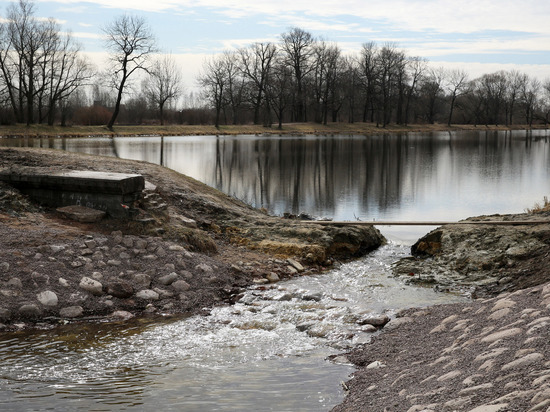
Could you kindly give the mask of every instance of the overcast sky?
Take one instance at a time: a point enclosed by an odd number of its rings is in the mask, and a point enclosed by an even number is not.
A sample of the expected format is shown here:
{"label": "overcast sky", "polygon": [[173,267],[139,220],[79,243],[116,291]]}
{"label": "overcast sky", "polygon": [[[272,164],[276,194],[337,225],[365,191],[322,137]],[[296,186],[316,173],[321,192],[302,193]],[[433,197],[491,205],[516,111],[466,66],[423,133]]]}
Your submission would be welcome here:
{"label": "overcast sky", "polygon": [[[54,17],[81,42],[86,52],[101,53],[104,49],[101,39],[101,28],[115,17],[126,13],[144,16],[150,25],[162,50],[177,55],[183,69],[186,86],[191,87],[204,58],[230,48],[245,46],[257,41],[279,41],[280,34],[295,26],[337,43],[345,51],[357,51],[364,42],[375,41],[381,45],[387,42],[394,42],[410,56],[426,57],[434,66],[458,66],[469,71],[472,77],[502,69],[517,69],[544,80],[550,77],[550,0],[285,0],[91,0],[86,2],[73,0],[44,1],[36,0],[36,13],[37,17]],[[9,1],[0,1],[0,13],[4,16]]]}

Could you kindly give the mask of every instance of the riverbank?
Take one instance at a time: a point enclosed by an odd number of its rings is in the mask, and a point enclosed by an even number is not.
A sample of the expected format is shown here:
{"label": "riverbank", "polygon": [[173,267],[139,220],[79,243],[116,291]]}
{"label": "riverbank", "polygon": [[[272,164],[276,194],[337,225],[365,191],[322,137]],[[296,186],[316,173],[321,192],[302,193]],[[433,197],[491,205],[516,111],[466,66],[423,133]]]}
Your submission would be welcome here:
{"label": "riverbank", "polygon": [[335,134],[356,135],[367,135],[412,132],[461,131],[466,130],[489,131],[545,129],[545,125],[535,125],[531,127],[524,125],[505,126],[501,125],[453,125],[449,127],[445,124],[424,124],[402,125],[390,124],[383,128],[377,127],[375,123],[359,123],[330,123],[326,125],[314,123],[285,123],[280,131],[276,125],[269,127],[265,127],[258,125],[223,125],[218,129],[210,125],[172,125],[162,126],[158,125],[116,126],[111,130],[104,126],[83,126],[75,125],[67,127],[56,126],[36,125],[27,126],[23,125],[5,126],[0,126],[0,136],[7,138],[12,137],[56,137],[137,136],[224,135],[331,135]]}
{"label": "riverbank", "polygon": [[70,220],[56,211],[39,207],[9,185],[0,186],[0,324],[2,329],[17,329],[29,326],[90,319],[96,320],[126,318],[146,313],[166,314],[199,313],[217,304],[235,302],[246,285],[267,284],[287,277],[319,272],[331,267],[335,261],[360,256],[379,246],[384,240],[377,230],[358,227],[344,228],[311,226],[305,221],[269,216],[192,179],[160,166],[149,163],[39,149],[0,149],[0,167],[15,171],[22,167],[42,168],[50,172],[69,170],[88,170],[142,174],[148,183],[142,197],[136,204],[139,214],[135,219],[125,220],[108,218],[96,223],[84,223]]}
{"label": "riverbank", "polygon": [[412,246],[413,257],[403,259],[394,265],[394,274],[408,282],[434,287],[440,290],[469,290],[475,299],[470,303],[434,306],[403,311],[369,344],[360,346],[346,355],[359,369],[345,386],[349,389],[348,397],[333,411],[469,411],[474,412],[550,411],[550,212],[542,211],[538,213],[471,218],[466,220],[548,220],[548,224],[504,226],[445,225],[431,232]]}

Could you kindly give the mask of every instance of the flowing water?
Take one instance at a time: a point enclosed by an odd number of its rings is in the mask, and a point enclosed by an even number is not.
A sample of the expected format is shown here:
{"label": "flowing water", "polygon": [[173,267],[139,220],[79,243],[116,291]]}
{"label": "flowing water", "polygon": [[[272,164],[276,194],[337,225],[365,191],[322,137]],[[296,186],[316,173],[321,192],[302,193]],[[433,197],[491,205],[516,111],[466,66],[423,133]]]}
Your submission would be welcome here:
{"label": "flowing water", "polygon": [[328,274],[298,278],[267,287],[253,287],[233,306],[213,308],[210,315],[175,319],[144,319],[128,323],[72,325],[36,332],[4,333],[0,341],[0,410],[121,410],[236,411],[326,411],[339,402],[344,394],[341,385],[353,370],[351,366],[327,362],[326,357],[369,340],[372,334],[363,331],[357,320],[370,314],[392,313],[401,308],[459,301],[465,298],[405,285],[388,275],[391,262],[409,252],[407,247],[391,244],[358,261],[346,264]]}
{"label": "flowing water", "polygon": [[[429,229],[424,227],[410,230],[383,228],[383,232],[394,241],[363,258],[322,275],[297,278],[271,286],[251,288],[235,306],[214,308],[209,316],[138,320],[119,324],[68,325],[50,330],[0,334],[0,410],[147,410],[212,411],[216,410],[301,411],[328,410],[345,396],[340,385],[353,371],[353,367],[324,360],[372,337],[356,321],[369,314],[393,313],[401,308],[465,300],[461,297],[405,285],[390,276],[390,265],[409,253],[409,244]],[[504,133],[467,133],[358,137],[196,137],[93,139],[0,139],[0,145],[44,147],[154,161],[192,176],[256,206],[263,206],[276,214],[301,211],[337,219],[418,220],[438,219],[451,220],[484,213],[522,212],[550,191],[550,144],[545,131]]]}

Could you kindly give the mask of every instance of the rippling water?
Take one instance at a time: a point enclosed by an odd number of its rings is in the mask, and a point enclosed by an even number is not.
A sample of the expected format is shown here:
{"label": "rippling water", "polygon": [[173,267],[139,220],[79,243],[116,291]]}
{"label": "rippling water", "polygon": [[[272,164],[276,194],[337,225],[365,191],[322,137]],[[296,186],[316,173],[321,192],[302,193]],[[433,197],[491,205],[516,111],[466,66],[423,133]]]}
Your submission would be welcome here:
{"label": "rippling water", "polygon": [[341,384],[354,369],[349,365],[337,365],[324,360],[328,355],[338,353],[357,343],[366,342],[370,337],[356,321],[363,316],[385,312],[391,315],[400,308],[465,300],[459,296],[437,293],[429,289],[408,286],[389,276],[389,267],[396,258],[407,255],[408,247],[391,244],[358,261],[347,264],[326,274],[298,278],[265,287],[253,287],[233,306],[213,308],[210,315],[175,319],[142,319],[127,323],[109,324],[68,325],[54,329],[35,332],[4,333],[0,339],[0,409],[15,410],[131,410],[238,411],[247,410],[270,411],[309,411],[328,410],[343,398]]}

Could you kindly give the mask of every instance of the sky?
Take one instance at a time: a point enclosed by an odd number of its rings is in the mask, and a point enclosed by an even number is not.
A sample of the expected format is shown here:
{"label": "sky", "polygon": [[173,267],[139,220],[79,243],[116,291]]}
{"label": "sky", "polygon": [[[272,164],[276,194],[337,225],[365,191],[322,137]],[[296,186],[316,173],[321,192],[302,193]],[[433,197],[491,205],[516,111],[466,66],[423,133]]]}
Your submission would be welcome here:
{"label": "sky", "polygon": [[[281,34],[293,27],[299,27],[325,40],[337,43],[344,52],[357,52],[363,43],[373,41],[381,45],[390,41],[405,50],[408,56],[418,56],[428,59],[432,66],[465,69],[472,78],[499,70],[518,70],[543,80],[550,78],[550,1],[546,0],[279,0],[95,0],[86,1],[65,0],[35,0],[36,17],[56,18],[64,31],[69,29],[96,63],[104,57],[105,47],[102,38],[102,27],[120,15],[129,14],[144,17],[151,27],[161,51],[174,55],[181,66],[186,88],[193,89],[196,85],[196,79],[205,58],[229,49],[243,47],[259,41],[278,42]],[[5,16],[10,1],[0,0],[0,16]]]}

